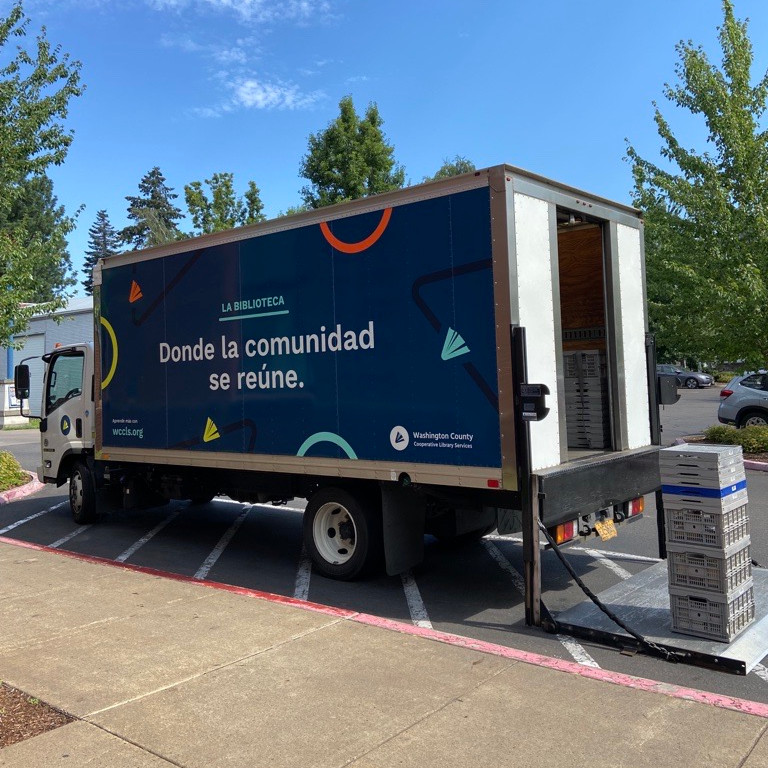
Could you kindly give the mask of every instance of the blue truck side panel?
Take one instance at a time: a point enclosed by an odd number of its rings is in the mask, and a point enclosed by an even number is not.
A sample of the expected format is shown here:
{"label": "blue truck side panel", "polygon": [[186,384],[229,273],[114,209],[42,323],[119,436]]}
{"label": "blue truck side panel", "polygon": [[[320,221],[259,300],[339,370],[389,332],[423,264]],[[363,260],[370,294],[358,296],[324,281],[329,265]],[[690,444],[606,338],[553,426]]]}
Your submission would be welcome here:
{"label": "blue truck side panel", "polygon": [[490,190],[485,187],[335,220],[256,236],[233,243],[190,250],[170,256],[103,268],[101,289],[102,411],[103,446],[355,459],[498,468],[501,464],[491,243]]}

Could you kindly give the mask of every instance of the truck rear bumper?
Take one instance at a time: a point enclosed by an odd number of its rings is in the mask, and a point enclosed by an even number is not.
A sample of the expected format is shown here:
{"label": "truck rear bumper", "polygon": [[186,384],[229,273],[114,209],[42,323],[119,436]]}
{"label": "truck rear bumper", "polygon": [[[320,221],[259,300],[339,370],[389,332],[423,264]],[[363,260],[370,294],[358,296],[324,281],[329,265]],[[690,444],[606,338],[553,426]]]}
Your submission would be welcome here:
{"label": "truck rear bumper", "polygon": [[660,479],[658,453],[660,447],[652,447],[589,458],[535,473],[539,480],[541,521],[548,527],[571,520],[580,515],[592,513],[655,491],[660,487]]}

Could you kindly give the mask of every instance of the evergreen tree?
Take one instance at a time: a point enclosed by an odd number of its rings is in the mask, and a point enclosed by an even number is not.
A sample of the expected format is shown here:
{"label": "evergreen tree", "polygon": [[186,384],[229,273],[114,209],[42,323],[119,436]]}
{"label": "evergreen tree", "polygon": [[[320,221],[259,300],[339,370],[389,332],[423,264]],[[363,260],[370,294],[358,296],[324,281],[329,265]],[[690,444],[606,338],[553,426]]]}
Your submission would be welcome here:
{"label": "evergreen tree", "polygon": [[65,289],[76,283],[65,236],[72,230],[73,221],[65,215],[64,207],[59,205],[56,197],[53,193],[53,182],[45,175],[36,175],[25,179],[18,186],[8,208],[0,208],[0,229],[7,230],[17,228],[20,245],[29,251],[41,246],[50,258],[30,261],[29,268],[35,284],[29,295],[28,301],[42,303],[54,301]]}
{"label": "evergreen tree", "polygon": [[746,23],[735,20],[732,0],[723,0],[724,24],[718,29],[722,55],[722,68],[710,62],[702,48],[685,41],[678,44],[677,85],[665,87],[664,95],[675,105],[705,118],[710,151],[685,150],[656,106],[655,121],[662,144],[663,166],[642,158],[631,145],[628,149],[635,182],[635,203],[644,211],[650,321],[660,346],[671,358],[691,357],[698,360],[744,360],[751,365],[765,365],[768,360],[768,133],[762,125],[768,94],[768,73],[752,86],[753,54]]}
{"label": "evergreen tree", "polygon": [[120,237],[112,225],[105,210],[98,210],[94,224],[89,229],[89,240],[84,261],[84,272],[86,279],[82,281],[85,291],[90,296],[93,292],[92,271],[99,259],[108,258],[119,253]]}
{"label": "evergreen tree", "polygon": [[375,103],[369,105],[362,120],[356,113],[351,95],[346,97],[339,102],[339,116],[324,130],[310,136],[308,140],[308,152],[301,161],[300,174],[311,182],[300,190],[304,203],[311,208],[316,208],[400,188],[404,185],[405,172],[403,168],[395,163],[393,146],[387,142],[381,128],[383,122]]}
{"label": "evergreen tree", "polygon": [[[44,30],[36,39],[34,49],[26,51],[21,44],[28,31],[29,23],[20,1],[12,5],[6,16],[0,16],[0,90],[0,264],[0,346],[10,346],[13,334],[24,331],[30,316],[41,309],[53,310],[64,304],[63,292],[72,283],[71,268],[66,250],[66,237],[73,227],[73,222],[57,204],[46,172],[49,167],[63,163],[73,137],[64,127],[70,100],[82,93],[79,62],[74,62],[48,41]],[[47,301],[44,307],[28,305],[41,300]],[[39,206],[39,210],[31,210],[28,206]]]}
{"label": "evergreen tree", "polygon": [[263,206],[258,188],[254,182],[250,181],[246,192],[241,199],[235,194],[232,173],[214,173],[211,179],[204,180],[210,189],[210,197],[206,194],[200,181],[195,181],[185,187],[185,197],[188,209],[196,234],[205,234],[264,221]]}
{"label": "evergreen tree", "polygon": [[181,235],[176,223],[182,216],[182,211],[172,203],[178,196],[168,184],[159,167],[155,166],[139,182],[139,196],[127,196],[128,206],[127,218],[134,223],[125,227],[120,234],[121,242],[135,250],[153,246],[179,239]]}
{"label": "evergreen tree", "polygon": [[438,180],[447,178],[466,173],[474,172],[476,168],[472,162],[463,156],[456,155],[452,161],[445,157],[443,164],[433,176],[423,177],[425,182]]}

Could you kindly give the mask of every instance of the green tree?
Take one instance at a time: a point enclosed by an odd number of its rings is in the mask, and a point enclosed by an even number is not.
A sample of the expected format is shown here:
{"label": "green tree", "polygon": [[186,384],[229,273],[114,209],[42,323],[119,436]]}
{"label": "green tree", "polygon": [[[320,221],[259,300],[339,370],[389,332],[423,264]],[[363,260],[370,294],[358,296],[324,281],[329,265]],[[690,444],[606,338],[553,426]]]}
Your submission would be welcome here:
{"label": "green tree", "polygon": [[53,184],[50,178],[44,174],[31,176],[19,184],[17,191],[7,208],[0,208],[0,229],[4,230],[17,227],[22,246],[26,249],[44,248],[47,258],[30,262],[29,266],[35,283],[34,289],[27,300],[39,303],[55,301],[62,291],[76,283],[65,236],[71,231],[73,222],[65,214],[64,206],[59,205],[53,190]]}
{"label": "green tree", "polygon": [[[71,99],[81,94],[80,63],[72,60],[57,47],[52,47],[43,28],[30,51],[21,44],[28,33],[30,24],[20,1],[13,4],[7,16],[0,18],[0,61],[6,62],[0,68],[0,279],[0,346],[12,345],[12,335],[25,329],[32,314],[41,310],[52,310],[64,304],[63,293],[71,281],[65,238],[74,226],[57,204],[45,175],[48,168],[63,163],[74,135],[64,125]],[[26,206],[33,201],[39,201],[45,208],[38,213],[26,210]],[[41,298],[52,299],[43,306],[28,306]]]}
{"label": "green tree", "polygon": [[768,73],[752,85],[753,52],[746,23],[735,19],[732,0],[723,0],[724,23],[718,28],[723,66],[712,64],[702,49],[689,41],[678,43],[677,85],[664,87],[664,96],[676,106],[704,118],[710,151],[698,152],[683,147],[655,103],[655,122],[662,141],[662,165],[643,159],[630,144],[627,152],[633,168],[635,202],[645,213],[649,311],[652,329],[656,332],[660,348],[671,357],[690,357],[700,360],[745,360],[750,364],[765,364],[768,358],[768,132],[761,125],[768,95]]}
{"label": "green tree", "polygon": [[294,206],[290,206],[284,211],[278,211],[277,218],[296,215],[302,213],[312,210],[308,205],[302,203]]}
{"label": "green tree", "polygon": [[188,209],[196,234],[205,234],[264,221],[263,204],[260,198],[260,192],[255,182],[249,181],[247,190],[242,198],[237,197],[234,188],[232,173],[214,173],[211,178],[204,181],[210,187],[210,198],[206,193],[201,182],[195,181],[185,187],[185,197]]}
{"label": "green tree", "polygon": [[308,150],[300,165],[300,175],[311,182],[300,191],[304,202],[309,208],[316,208],[400,188],[404,185],[405,171],[394,159],[394,148],[387,141],[381,127],[383,122],[375,103],[370,104],[362,118],[357,115],[351,96],[346,96],[339,102],[339,116],[329,124],[326,129],[311,135],[308,140]]}
{"label": "green tree", "polygon": [[442,165],[434,175],[424,177],[423,181],[427,182],[439,180],[466,173],[474,172],[476,168],[472,162],[463,156],[457,155],[452,160],[445,158]]}
{"label": "green tree", "polygon": [[84,267],[83,272],[87,278],[81,282],[87,294],[92,296],[93,290],[92,271],[99,259],[108,258],[120,252],[120,238],[110,221],[106,210],[98,210],[94,224],[89,229],[89,235],[88,248],[85,252]]}
{"label": "green tree", "polygon": [[135,250],[158,245],[180,239],[182,235],[176,223],[182,216],[181,210],[172,203],[179,196],[166,184],[166,180],[159,167],[155,166],[139,182],[139,196],[127,196],[128,206],[127,216],[133,223],[125,227],[120,234],[121,242]]}

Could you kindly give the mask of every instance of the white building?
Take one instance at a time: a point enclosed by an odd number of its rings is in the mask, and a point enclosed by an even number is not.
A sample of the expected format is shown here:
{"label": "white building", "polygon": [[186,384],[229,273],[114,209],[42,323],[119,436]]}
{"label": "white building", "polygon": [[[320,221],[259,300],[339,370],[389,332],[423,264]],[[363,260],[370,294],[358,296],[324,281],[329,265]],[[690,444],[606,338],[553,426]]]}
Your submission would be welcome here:
{"label": "white building", "polygon": [[[28,328],[23,332],[13,337],[22,343],[21,349],[6,349],[4,355],[0,349],[0,371],[2,378],[0,385],[0,396],[2,400],[2,415],[0,419],[0,425],[24,422],[19,413],[19,405],[14,396],[12,383],[14,366],[26,358],[32,357],[37,358],[59,346],[74,343],[93,341],[93,301],[92,297],[70,299],[65,307],[53,313],[36,315],[31,318]],[[35,366],[32,365],[32,387],[29,399],[35,403],[39,402],[42,394],[39,390],[42,375],[35,375]]]}

